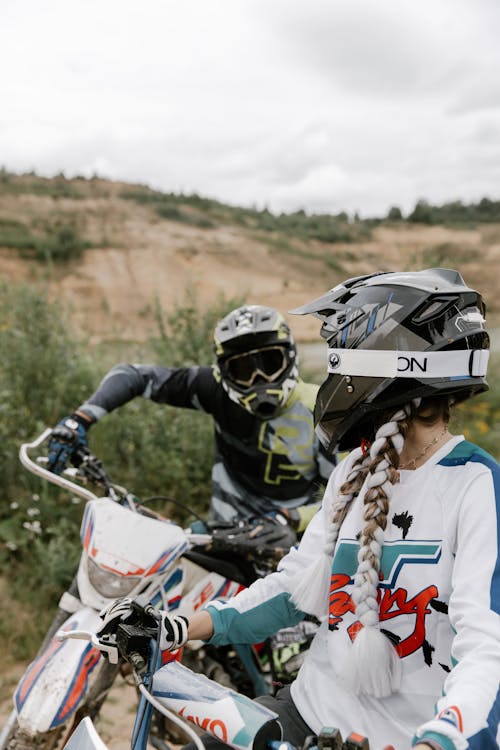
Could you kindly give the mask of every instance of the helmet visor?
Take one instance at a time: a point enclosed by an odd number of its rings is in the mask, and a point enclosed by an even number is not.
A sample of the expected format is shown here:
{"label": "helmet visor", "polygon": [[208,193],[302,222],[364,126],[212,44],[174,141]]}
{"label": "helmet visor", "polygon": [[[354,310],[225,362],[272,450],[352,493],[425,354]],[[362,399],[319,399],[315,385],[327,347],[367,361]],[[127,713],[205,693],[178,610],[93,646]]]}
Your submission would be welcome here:
{"label": "helmet visor", "polygon": [[256,349],[242,354],[229,357],[221,366],[223,376],[238,385],[244,387],[251,387],[259,377],[266,382],[274,382],[287,368],[289,363],[286,348],[275,346],[262,349]]}

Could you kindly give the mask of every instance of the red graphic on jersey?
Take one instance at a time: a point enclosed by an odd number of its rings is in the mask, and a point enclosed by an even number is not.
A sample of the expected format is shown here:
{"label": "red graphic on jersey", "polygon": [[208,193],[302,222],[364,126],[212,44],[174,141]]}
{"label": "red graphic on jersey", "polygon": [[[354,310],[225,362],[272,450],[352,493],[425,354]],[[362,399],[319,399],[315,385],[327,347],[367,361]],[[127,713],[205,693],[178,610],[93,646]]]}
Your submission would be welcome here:
{"label": "red graphic on jersey", "polygon": [[[407,589],[401,588],[392,591],[388,589],[378,590],[377,597],[379,605],[379,618],[381,622],[405,615],[414,615],[415,620],[413,632],[397,644],[396,649],[400,657],[404,657],[421,648],[425,638],[425,617],[432,611],[428,606],[430,601],[438,596],[438,590],[436,586],[430,585],[409,599]],[[353,580],[347,574],[335,574],[331,576],[329,607],[329,629],[335,629],[342,620],[344,615],[348,612],[355,613],[355,606],[350,595],[342,589]],[[358,619],[347,629],[351,640],[354,640],[362,625]]]}

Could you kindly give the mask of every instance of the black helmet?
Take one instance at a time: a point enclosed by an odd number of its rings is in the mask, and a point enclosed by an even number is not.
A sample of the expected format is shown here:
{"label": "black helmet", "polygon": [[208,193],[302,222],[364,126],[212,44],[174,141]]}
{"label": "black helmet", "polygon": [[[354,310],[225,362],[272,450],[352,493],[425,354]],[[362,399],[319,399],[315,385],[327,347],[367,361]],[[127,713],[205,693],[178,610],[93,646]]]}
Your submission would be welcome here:
{"label": "black helmet", "polygon": [[286,402],[298,380],[298,360],[295,344],[288,325],[282,315],[272,308],[259,305],[246,305],[232,311],[217,324],[214,334],[214,349],[222,384],[231,399],[251,413],[265,420],[273,417]]}
{"label": "black helmet", "polygon": [[458,271],[446,269],[430,269],[414,272],[379,273],[351,279],[337,286],[318,299],[292,312],[299,314],[311,313],[323,321],[321,335],[328,343],[328,375],[318,393],[315,410],[316,431],[319,437],[329,449],[350,450],[359,444],[362,437],[372,440],[380,412],[395,409],[414,398],[450,395],[450,401],[456,403],[488,389],[485,377],[489,350],[489,337],[483,326],[485,306],[479,293],[467,287]]}

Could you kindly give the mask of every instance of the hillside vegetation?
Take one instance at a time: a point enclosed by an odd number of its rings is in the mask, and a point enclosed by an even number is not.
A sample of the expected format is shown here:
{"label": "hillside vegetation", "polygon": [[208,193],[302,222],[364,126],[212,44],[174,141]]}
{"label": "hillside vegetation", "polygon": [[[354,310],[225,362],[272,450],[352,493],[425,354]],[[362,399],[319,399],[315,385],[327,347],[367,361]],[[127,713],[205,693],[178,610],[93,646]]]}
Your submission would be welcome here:
{"label": "hillside vegetation", "polygon": [[[435,266],[459,268],[469,284],[482,290],[492,315],[500,316],[500,300],[495,290],[500,261],[500,201],[485,199],[472,206],[455,202],[437,208],[421,200],[406,218],[396,206],[384,218],[361,219],[357,216],[296,213],[275,215],[268,211],[229,206],[201,196],[164,193],[143,186],[93,179],[15,175],[0,170],[0,263],[4,280],[38,282],[68,310],[73,324],[92,341],[145,341],[154,327],[156,300],[167,313],[183,300],[186,287],[204,309],[221,296],[242,296],[252,302],[274,305],[285,313],[348,277],[380,270],[413,269]],[[316,321],[295,317],[289,320],[299,340],[317,338]]]}

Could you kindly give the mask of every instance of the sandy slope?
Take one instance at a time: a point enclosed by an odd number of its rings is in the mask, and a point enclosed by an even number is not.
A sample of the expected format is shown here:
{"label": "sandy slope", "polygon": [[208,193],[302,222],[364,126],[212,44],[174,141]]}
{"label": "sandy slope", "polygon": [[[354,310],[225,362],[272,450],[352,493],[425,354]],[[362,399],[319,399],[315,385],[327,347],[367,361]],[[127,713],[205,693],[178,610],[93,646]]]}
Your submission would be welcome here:
{"label": "sandy slope", "polygon": [[[75,324],[92,340],[144,340],[154,328],[154,307],[156,298],[167,311],[192,294],[204,308],[222,293],[226,298],[242,297],[252,302],[272,305],[285,312],[312,299],[346,278],[379,270],[415,269],[439,265],[459,268],[469,284],[481,289],[493,311],[500,313],[500,300],[495,292],[500,267],[500,226],[486,226],[464,231],[422,226],[380,227],[374,230],[370,241],[354,244],[307,242],[228,225],[205,229],[158,218],[151,208],[115,197],[72,200],[30,195],[0,195],[0,217],[30,222],[35,217],[51,216],[56,211],[74,214],[85,228],[85,236],[102,246],[85,251],[81,260],[64,267],[48,268],[36,262],[21,259],[17,251],[0,248],[1,278],[11,282],[24,281],[48,286],[52,298],[60,299],[70,310]],[[298,339],[316,339],[318,327],[313,318],[290,316],[290,322]]]}

